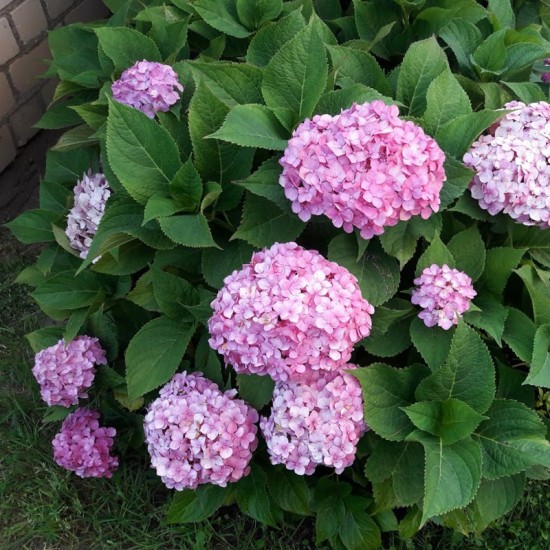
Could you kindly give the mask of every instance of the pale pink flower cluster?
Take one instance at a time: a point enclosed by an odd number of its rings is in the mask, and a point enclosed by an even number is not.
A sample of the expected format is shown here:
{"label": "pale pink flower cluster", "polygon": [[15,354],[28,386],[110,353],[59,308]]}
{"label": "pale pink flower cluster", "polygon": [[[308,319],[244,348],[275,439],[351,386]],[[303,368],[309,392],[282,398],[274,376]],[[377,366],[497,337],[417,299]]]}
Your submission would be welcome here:
{"label": "pale pink flower cluster", "polygon": [[174,105],[181,98],[176,90],[183,91],[183,87],[178,80],[178,76],[171,66],[159,63],[143,60],[137,62],[129,68],[122,72],[121,77],[112,84],[113,99],[121,103],[140,110],[150,118],[154,118],[157,111],[166,112]]}
{"label": "pale pink flower cluster", "polygon": [[199,484],[210,483],[224,487],[231,482],[235,482],[250,472],[249,464],[257,444],[257,412],[243,401],[235,398],[236,389],[222,393],[216,384],[206,379],[198,372],[190,374],[183,372],[175,375],[170,382],[161,389],[159,396],[150,406],[144,422],[145,436],[152,464],[167,487],[182,490],[186,488],[195,489]]}
{"label": "pale pink flower cluster", "polygon": [[481,136],[464,156],[464,163],[474,169],[476,173],[470,186],[471,196],[478,200],[481,207],[493,215],[502,212],[509,215],[519,223],[526,225],[537,225],[543,228],[550,228],[550,103],[540,102],[527,105],[513,100],[505,105],[505,109],[515,109],[510,113],[506,114],[498,123],[492,126],[488,134]]}
{"label": "pale pink flower cluster", "polygon": [[69,240],[70,246],[80,252],[80,257],[85,259],[104,212],[106,203],[111,193],[108,183],[104,175],[100,173],[93,174],[90,170],[74,187],[74,205],[67,217],[67,227],[65,232]]}
{"label": "pale pink flower cluster", "polygon": [[[355,458],[357,443],[367,427],[363,419],[363,403],[361,385],[351,374],[342,373],[326,373],[307,383],[291,381],[277,383],[274,392],[272,410],[270,416],[261,418],[260,427],[266,440],[272,464],[282,464],[299,475],[309,475],[313,473],[317,465],[333,467],[338,474],[352,464]],[[348,364],[345,368],[354,369],[355,365]]]}
{"label": "pale pink flower cluster", "polygon": [[383,233],[384,228],[418,215],[425,219],[439,209],[441,187],[446,178],[443,166],[445,155],[435,141],[413,122],[400,119],[398,108],[379,101],[355,105],[335,116],[324,114],[307,119],[296,128],[280,161],[283,171],[279,181],[284,188],[286,197],[292,201],[292,209],[305,222],[313,215],[327,215],[336,227],[342,227],[348,234],[355,227],[359,229],[363,238],[368,239]]}
{"label": "pale pink flower cluster", "polygon": [[372,326],[371,318],[374,308],[362,297],[356,278],[347,269],[327,260],[316,251],[307,250],[294,243],[276,244],[270,248],[255,253],[250,262],[224,279],[224,285],[211,305],[215,312],[208,323],[211,336],[209,343],[238,373],[268,375],[276,381],[306,379],[316,373],[339,370],[349,361],[354,344],[369,334]]}
{"label": "pale pink flower cluster", "polygon": [[471,301],[477,294],[473,287],[471,278],[467,274],[456,269],[451,269],[446,263],[441,266],[434,264],[423,270],[420,276],[414,280],[414,284],[418,286],[413,290],[411,300],[413,304],[418,305],[423,309],[418,316],[428,328],[437,325],[446,330],[457,324],[460,317],[469,309]]}
{"label": "pale pink flower cluster", "polygon": [[56,344],[37,353],[35,357],[35,364],[32,370],[34,376],[39,384],[42,398],[50,407],[56,405],[67,407],[78,404],[79,399],[88,397],[86,391],[92,384],[96,372],[95,365],[107,365],[106,354],[96,338],[83,335],[77,337],[68,344],[61,340]]}
{"label": "pale pink flower cluster", "polygon": [[74,472],[81,477],[110,478],[118,466],[118,457],[110,455],[116,433],[115,427],[100,427],[98,423],[100,416],[97,411],[81,408],[70,415],[63,421],[61,431],[53,438],[54,460],[59,466]]}

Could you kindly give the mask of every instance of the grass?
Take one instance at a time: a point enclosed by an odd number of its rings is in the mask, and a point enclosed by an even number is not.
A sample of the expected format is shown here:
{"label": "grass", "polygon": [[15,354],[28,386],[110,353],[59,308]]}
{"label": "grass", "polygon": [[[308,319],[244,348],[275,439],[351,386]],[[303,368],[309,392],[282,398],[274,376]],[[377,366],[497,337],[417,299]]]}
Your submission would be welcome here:
{"label": "grass", "polygon": [[[308,520],[286,524],[278,530],[265,528],[231,508],[225,508],[210,521],[189,525],[167,525],[164,521],[169,495],[147,463],[124,461],[112,480],[83,480],[56,466],[51,458],[51,440],[58,428],[57,423],[42,424],[43,405],[30,370],[32,356],[24,338],[25,333],[37,328],[41,319],[28,294],[28,288],[11,283],[20,269],[33,261],[36,251],[15,242],[4,229],[0,229],[0,542],[0,550],[69,550],[74,549],[161,550],[306,550],[315,548],[312,522]],[[530,481],[524,496],[512,513],[478,538],[465,538],[433,525],[427,527],[411,541],[403,542],[389,534],[384,541],[386,550],[476,549],[489,550],[542,550],[550,546],[550,483],[541,481]]]}

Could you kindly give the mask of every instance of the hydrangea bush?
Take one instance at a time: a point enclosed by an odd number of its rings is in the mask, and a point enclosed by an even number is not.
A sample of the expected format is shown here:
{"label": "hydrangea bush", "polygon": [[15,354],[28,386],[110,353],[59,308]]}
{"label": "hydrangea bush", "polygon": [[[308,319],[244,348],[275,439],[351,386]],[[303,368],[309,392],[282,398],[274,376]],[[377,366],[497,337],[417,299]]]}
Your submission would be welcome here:
{"label": "hydrangea bush", "polygon": [[34,373],[46,404],[45,421],[63,423],[52,447],[56,463],[82,476],[109,477],[120,464],[138,455],[151,462],[150,476],[174,490],[168,518],[171,522],[199,522],[226,505],[235,505],[254,519],[271,526],[309,515],[315,523],[317,543],[350,550],[379,548],[387,531],[408,539],[430,521],[466,533],[480,532],[517,503],[527,478],[546,478],[550,464],[546,415],[535,407],[537,391],[550,386],[549,84],[550,11],[538,1],[421,0],[287,1],[217,0],[105,1],[113,13],[109,21],[65,26],[49,34],[53,60],[47,76],[59,78],[53,103],[38,126],[66,131],[49,153],[38,207],[7,224],[23,243],[44,243],[35,263],[18,277],[53,323],[27,336],[36,354]]}

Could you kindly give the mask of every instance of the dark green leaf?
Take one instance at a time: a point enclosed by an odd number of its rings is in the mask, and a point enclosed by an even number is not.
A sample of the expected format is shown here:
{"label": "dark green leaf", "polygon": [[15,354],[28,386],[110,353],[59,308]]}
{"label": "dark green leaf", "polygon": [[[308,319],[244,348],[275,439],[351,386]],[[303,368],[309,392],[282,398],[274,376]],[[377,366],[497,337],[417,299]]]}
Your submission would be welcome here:
{"label": "dark green leaf", "polygon": [[239,18],[245,27],[251,30],[254,30],[258,28],[263,24],[277,18],[281,12],[283,5],[282,0],[237,0],[236,5]]}
{"label": "dark green leaf", "polygon": [[420,257],[418,261],[415,273],[418,278],[424,269],[429,267],[434,264],[435,264],[441,267],[445,264],[452,268],[454,267],[455,261],[451,253],[438,236],[436,236],[428,247]]}
{"label": "dark green leaf", "polygon": [[526,251],[525,249],[521,249],[506,247],[491,248],[487,251],[485,267],[484,271],[479,281],[479,285],[483,286],[497,296],[501,296],[508,280],[514,268],[518,265]]}
{"label": "dark green leaf", "polygon": [[202,196],[203,186],[201,179],[191,159],[189,159],[178,171],[170,184],[169,189],[171,195],[181,208],[185,211],[195,211],[199,205]]}
{"label": "dark green leaf", "polygon": [[304,515],[311,515],[309,504],[310,492],[304,476],[300,476],[284,468],[280,469],[270,468],[268,471],[268,489],[271,496],[275,503],[282,509],[295,514]]}
{"label": "dark green leaf", "polygon": [[550,293],[547,280],[540,279],[539,273],[531,266],[525,265],[520,268],[513,271],[520,276],[524,283],[529,293],[532,302],[535,321],[537,325],[550,324]]}
{"label": "dark green leaf", "polygon": [[475,175],[473,170],[465,166],[458,160],[447,155],[444,165],[445,172],[447,177],[440,194],[441,206],[442,209],[447,207],[457,198],[462,196]]}
{"label": "dark green leaf", "polygon": [[170,503],[167,515],[167,519],[168,523],[190,523],[203,521],[209,517],[223,505],[227,489],[211,484],[205,484],[200,486],[195,490],[188,489],[175,493]]}
{"label": "dark green leaf", "polygon": [[190,321],[189,315],[183,306],[193,306],[198,304],[199,300],[199,296],[197,291],[189,282],[182,278],[167,272],[161,270],[153,266],[151,270],[155,300],[162,312],[175,320],[181,320]]}
{"label": "dark green leaf", "polygon": [[546,388],[550,388],[550,355],[549,351],[550,345],[550,325],[546,324],[538,328],[534,337],[533,352],[529,373],[524,383],[536,386],[541,386]]}
{"label": "dark green leaf", "polygon": [[381,547],[381,535],[378,527],[370,515],[365,511],[347,511],[344,520],[343,524],[339,532],[340,537],[347,550],[375,550]]}
{"label": "dark green leaf", "polygon": [[522,361],[531,362],[536,327],[531,318],[530,318],[521,311],[513,307],[509,307],[502,339]]}
{"label": "dark green leaf", "polygon": [[235,269],[241,269],[243,265],[250,262],[254,248],[245,242],[240,240],[236,240],[226,244],[222,249],[210,248],[203,251],[202,258],[202,269],[204,278],[209,285],[217,289],[223,287],[223,279],[232,273]]}
{"label": "dark green leaf", "polygon": [[230,36],[238,38],[246,38],[250,33],[237,19],[235,0],[198,0],[193,3],[193,7],[204,20],[207,23],[214,28]]}
{"label": "dark green leaf", "polygon": [[260,376],[253,374],[237,374],[237,385],[240,398],[244,400],[258,410],[260,410],[271,401],[275,384],[273,380],[267,376]]}
{"label": "dark green leaf", "polygon": [[448,244],[448,249],[451,253],[455,261],[454,267],[470,276],[473,282],[477,280],[483,272],[485,264],[485,246],[477,227],[474,225],[466,230],[455,234]]}
{"label": "dark green leaf", "polygon": [[448,356],[450,350],[454,329],[444,330],[437,326],[431,327],[427,327],[423,321],[415,316],[410,325],[410,336],[415,347],[425,361],[432,370],[436,370],[444,364]]}
{"label": "dark green leaf", "polygon": [[218,247],[213,239],[206,219],[202,213],[195,215],[178,215],[159,219],[160,225],[162,230],[166,236],[176,243],[195,248],[208,247]]}
{"label": "dark green leaf", "polygon": [[55,240],[52,230],[52,223],[60,218],[60,214],[56,212],[52,212],[44,210],[28,210],[15,219],[5,225],[12,231],[12,232],[17,239],[25,244],[29,244],[43,242],[51,242]]}

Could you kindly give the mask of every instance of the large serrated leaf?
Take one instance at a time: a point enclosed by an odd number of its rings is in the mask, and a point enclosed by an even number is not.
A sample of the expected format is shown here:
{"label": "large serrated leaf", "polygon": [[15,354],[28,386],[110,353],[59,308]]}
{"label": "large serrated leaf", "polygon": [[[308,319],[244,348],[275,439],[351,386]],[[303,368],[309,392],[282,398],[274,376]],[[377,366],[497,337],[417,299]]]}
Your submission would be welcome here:
{"label": "large serrated leaf", "polygon": [[437,234],[429,246],[423,253],[418,260],[415,272],[416,277],[420,276],[423,270],[435,264],[441,267],[441,266],[446,265],[452,268],[455,268],[455,261],[453,256],[449,250],[441,240]]}
{"label": "large serrated leaf", "polygon": [[530,296],[533,307],[534,318],[537,325],[550,324],[550,292],[548,286],[548,281],[544,281],[539,275],[540,274],[532,265],[525,265],[520,268],[513,271],[520,276],[524,283]]}
{"label": "large serrated leaf", "polygon": [[238,240],[225,244],[222,249],[210,248],[203,251],[202,258],[202,266],[203,276],[206,282],[211,286],[217,289],[222,288],[224,278],[231,274],[234,270],[241,269],[243,265],[250,262],[254,247],[241,240]]}
{"label": "large serrated leaf", "polygon": [[205,248],[218,246],[213,239],[206,219],[203,214],[190,215],[179,215],[168,217],[159,218],[160,227],[167,237],[176,243],[195,248]]}
{"label": "large serrated leaf", "polygon": [[200,486],[195,490],[187,489],[183,491],[175,493],[168,510],[167,517],[168,523],[190,523],[202,521],[206,519],[222,506],[227,490],[221,487],[210,484],[205,484]]}
{"label": "large serrated leaf", "polygon": [[539,327],[535,334],[533,346],[533,353],[529,373],[524,383],[536,386],[541,386],[546,388],[550,388],[550,325],[546,324]]}
{"label": "large serrated leaf", "polygon": [[238,38],[245,38],[250,35],[250,31],[239,22],[236,11],[236,5],[234,0],[198,0],[191,5],[197,12],[209,25],[225,34]]}
{"label": "large serrated leaf", "polygon": [[518,265],[526,251],[522,248],[500,247],[492,248],[487,251],[484,271],[479,281],[479,285],[483,286],[497,296],[501,296],[508,280],[514,268]]}
{"label": "large serrated leaf", "polygon": [[455,234],[449,242],[447,246],[455,261],[455,268],[466,273],[474,282],[478,279],[484,270],[486,253],[485,246],[480,233],[475,225],[468,229]]}
{"label": "large serrated leaf", "polygon": [[410,335],[414,346],[426,362],[430,369],[435,370],[444,364],[449,354],[452,339],[454,332],[454,327],[449,330],[445,330],[437,326],[431,327],[427,327],[420,318],[416,317],[410,324]]}

